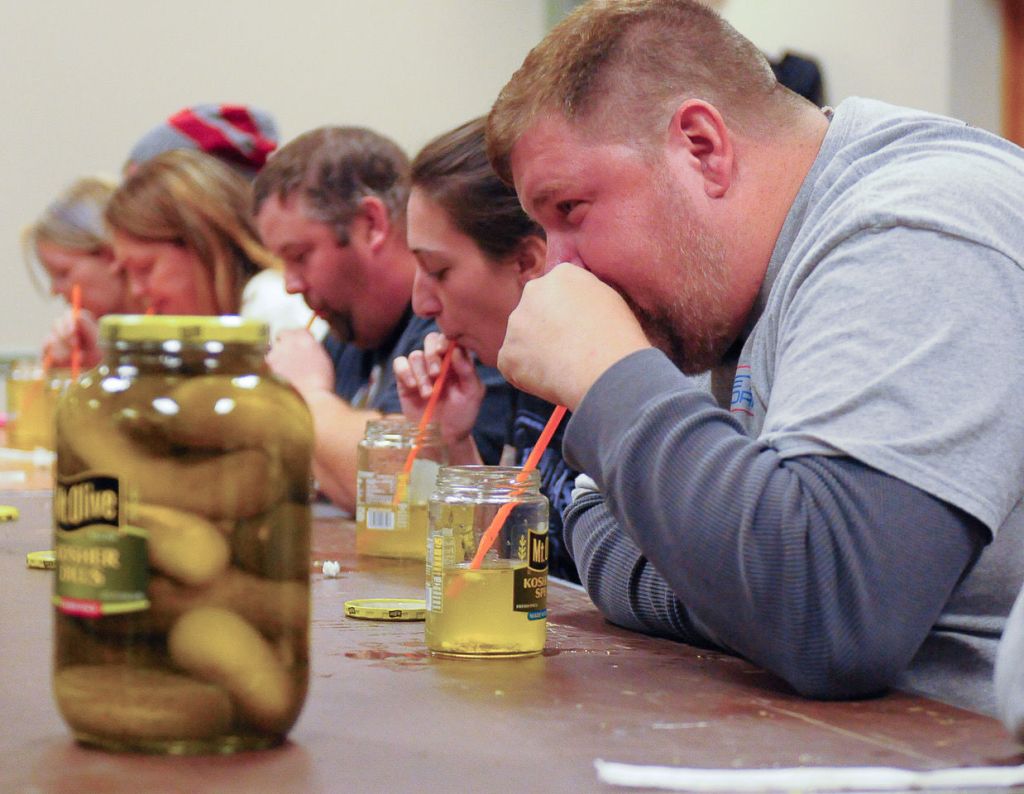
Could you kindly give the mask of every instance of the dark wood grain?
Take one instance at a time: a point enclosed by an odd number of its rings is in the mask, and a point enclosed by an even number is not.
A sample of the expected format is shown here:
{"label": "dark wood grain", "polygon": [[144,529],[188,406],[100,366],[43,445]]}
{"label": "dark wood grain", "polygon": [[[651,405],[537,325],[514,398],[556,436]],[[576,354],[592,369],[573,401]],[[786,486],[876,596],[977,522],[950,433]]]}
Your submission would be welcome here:
{"label": "dark wood grain", "polygon": [[[816,703],[792,695],[780,681],[741,660],[617,629],[603,620],[583,592],[557,583],[551,587],[547,650],[529,659],[473,661],[431,658],[423,642],[423,624],[365,621],[345,617],[343,603],[350,598],[422,596],[424,564],[354,557],[351,522],[339,517],[318,517],[314,530],[313,579],[312,683],[304,711],[284,748],[235,756],[171,758],[113,754],[76,746],[61,721],[50,693],[51,572],[26,569],[25,553],[50,546],[50,500],[48,491],[0,492],[0,502],[21,507],[21,519],[0,526],[0,633],[6,678],[0,734],[0,789],[6,792],[60,792],[215,791],[219,792],[452,791],[590,791],[601,788],[592,765],[596,758],[622,762],[734,768],[809,765],[890,765],[919,769],[1023,762],[1019,748],[994,719],[903,693],[858,702]],[[325,558],[341,563],[339,578],[324,578],[319,572]]]}

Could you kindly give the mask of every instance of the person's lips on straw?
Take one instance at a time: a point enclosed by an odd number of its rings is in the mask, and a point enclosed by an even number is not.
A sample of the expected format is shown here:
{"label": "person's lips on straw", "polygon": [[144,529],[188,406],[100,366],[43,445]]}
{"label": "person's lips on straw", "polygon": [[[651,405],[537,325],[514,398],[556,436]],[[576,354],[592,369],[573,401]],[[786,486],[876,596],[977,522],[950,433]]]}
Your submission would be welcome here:
{"label": "person's lips on straw", "polygon": [[404,463],[402,471],[396,483],[393,504],[397,504],[404,499],[412,467],[422,445],[426,430],[442,391],[450,368],[452,356],[456,346],[454,343],[450,343],[442,359],[439,372],[433,384],[431,392],[418,425],[416,437]]}

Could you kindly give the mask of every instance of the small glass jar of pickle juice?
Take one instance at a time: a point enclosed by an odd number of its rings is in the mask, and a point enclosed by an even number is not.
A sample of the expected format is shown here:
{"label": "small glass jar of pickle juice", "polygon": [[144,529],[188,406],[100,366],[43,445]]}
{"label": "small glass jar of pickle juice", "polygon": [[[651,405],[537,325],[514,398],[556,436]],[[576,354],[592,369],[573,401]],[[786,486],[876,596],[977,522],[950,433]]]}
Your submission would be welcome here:
{"label": "small glass jar of pickle juice", "polygon": [[[441,469],[429,507],[429,532],[426,567],[427,585],[425,636],[428,649],[437,655],[461,657],[509,657],[535,655],[544,649],[546,632],[548,553],[548,500],[539,490],[539,475],[535,470],[524,476],[521,468],[496,466],[449,466]],[[500,528],[489,547],[484,539],[492,525]]]}
{"label": "small glass jar of pickle juice", "polygon": [[425,560],[427,533],[427,503],[434,486],[439,468],[447,462],[447,451],[436,423],[428,423],[421,434],[417,423],[397,417],[386,417],[367,422],[365,434],[357,450],[356,551],[361,555],[420,560]]}

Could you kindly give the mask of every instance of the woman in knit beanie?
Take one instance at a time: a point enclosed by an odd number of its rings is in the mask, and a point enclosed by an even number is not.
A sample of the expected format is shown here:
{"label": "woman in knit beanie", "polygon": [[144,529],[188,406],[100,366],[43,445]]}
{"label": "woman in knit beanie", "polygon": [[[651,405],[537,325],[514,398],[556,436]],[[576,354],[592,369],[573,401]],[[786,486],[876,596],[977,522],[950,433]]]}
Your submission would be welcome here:
{"label": "woman in knit beanie", "polygon": [[[138,166],[110,198],[103,215],[111,234],[115,265],[126,274],[131,295],[153,313],[180,315],[240,315],[267,322],[273,335],[284,328],[304,327],[312,314],[301,297],[286,294],[279,261],[259,242],[249,210],[249,183],[217,158],[192,150],[182,149],[164,152]],[[83,336],[83,364],[90,366],[99,362],[99,350],[84,346],[88,340]]]}
{"label": "woman in knit beanie", "polygon": [[260,243],[250,211],[250,185],[220,160],[199,152],[181,149],[162,153],[140,165],[112,196],[104,215],[111,232],[117,265],[126,271],[133,293],[147,301],[149,308],[159,314],[238,314],[256,316],[270,324],[272,331],[305,325],[311,313],[300,296],[285,294],[279,260]]}
{"label": "woman in knit beanie", "polygon": [[270,153],[277,147],[279,138],[276,121],[267,111],[246,105],[204,103],[181,109],[148,131],[133,147],[124,166],[124,174],[129,175],[141,164],[164,152],[179,149],[190,149],[204,152],[215,157],[231,166],[250,181],[262,167]]}

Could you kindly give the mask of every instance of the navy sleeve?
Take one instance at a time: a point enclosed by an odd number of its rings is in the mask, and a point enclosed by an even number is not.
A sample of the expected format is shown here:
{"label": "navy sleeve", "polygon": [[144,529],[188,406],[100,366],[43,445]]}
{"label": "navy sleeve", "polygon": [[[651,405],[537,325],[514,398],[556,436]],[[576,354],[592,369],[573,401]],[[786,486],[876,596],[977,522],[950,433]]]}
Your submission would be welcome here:
{"label": "navy sleeve", "polygon": [[328,333],[322,344],[331,360],[334,367],[335,377],[335,393],[347,402],[351,402],[356,393],[366,382],[369,372],[369,366],[364,364],[365,354],[353,345],[340,342],[333,333]]}
{"label": "navy sleeve", "polygon": [[486,393],[472,434],[484,464],[495,465],[499,462],[507,436],[513,407],[513,389],[505,380],[497,369],[477,364],[477,370],[486,388]]}
{"label": "navy sleeve", "polygon": [[[549,501],[549,575],[575,583],[580,583],[575,564],[563,541],[563,513],[571,503],[571,495],[575,479],[578,473],[569,467],[562,456],[562,438],[569,419],[569,414],[562,419],[537,465],[541,490]],[[556,406],[526,393],[516,390],[513,396],[515,408],[508,439],[516,451],[516,463],[523,466],[534,447]]]}
{"label": "navy sleeve", "polygon": [[747,658],[787,680],[802,695],[824,698],[862,696],[883,690],[905,669],[941,612],[951,592],[991,536],[978,520],[914,487],[851,459],[813,456],[785,460],[770,447],[745,435],[740,425],[686,378],[657,350],[636,353],[615,365],[590,389],[566,430],[565,453],[570,465],[593,476],[604,496],[583,496],[566,514],[566,539],[592,600],[613,622],[639,630],[721,648]]}

